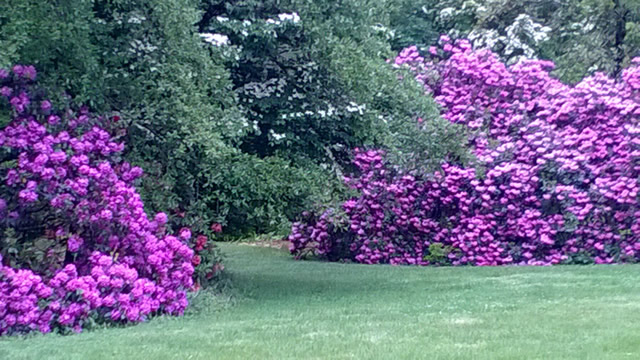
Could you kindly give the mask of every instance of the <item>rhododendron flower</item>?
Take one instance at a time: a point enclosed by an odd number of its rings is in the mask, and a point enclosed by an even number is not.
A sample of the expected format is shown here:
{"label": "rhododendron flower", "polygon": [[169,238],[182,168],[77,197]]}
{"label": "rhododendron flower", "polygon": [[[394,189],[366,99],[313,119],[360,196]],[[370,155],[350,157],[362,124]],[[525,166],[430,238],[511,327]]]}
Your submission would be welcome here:
{"label": "rhododendron flower", "polygon": [[50,101],[46,100],[45,100],[40,103],[41,110],[42,110],[46,112],[50,110],[52,106]]}
{"label": "rhododendron flower", "polygon": [[179,236],[184,239],[187,240],[189,240],[191,237],[191,231],[187,228],[182,228],[179,233]]}
{"label": "rhododendron flower", "polygon": [[[52,328],[79,332],[90,318],[103,322],[139,322],[156,313],[181,315],[187,305],[186,291],[192,287],[194,253],[185,242],[157,229],[167,223],[167,214],[159,213],[152,222],[147,216],[140,196],[134,186],[134,181],[142,175],[142,169],[124,162],[119,155],[125,145],[114,141],[109,133],[98,126],[102,118],[93,118],[86,108],[57,113],[48,100],[37,99],[39,106],[31,106],[31,93],[43,94],[30,83],[37,76],[34,67],[18,65],[13,68],[14,76],[1,79],[2,91],[15,111],[10,123],[0,131],[0,148],[17,154],[16,168],[0,169],[0,229],[9,226],[20,232],[21,240],[27,246],[44,237],[66,245],[66,254],[58,255],[58,244],[44,250],[45,264],[38,264],[22,258],[23,254],[15,254],[12,263],[29,264],[32,268],[16,269],[0,264],[0,335],[17,334],[33,331],[49,332]],[[184,227],[179,234],[186,241],[191,235],[190,230]],[[60,257],[49,265],[48,259]],[[42,220],[47,227],[37,227]],[[67,123],[68,129],[57,128]],[[56,224],[54,228],[48,227],[49,223]]]}
{"label": "rhododendron flower", "polygon": [[33,66],[15,65],[12,69],[13,72],[19,77],[30,80],[35,80],[36,78],[37,73],[35,67]]}
{"label": "rhododendron flower", "polygon": [[222,232],[222,225],[218,223],[213,223],[211,226],[211,230],[215,233],[219,233]]}
{"label": "rhododendron flower", "polygon": [[195,250],[198,251],[202,251],[204,248],[208,240],[206,236],[201,234],[197,236],[196,241]]}
{"label": "rhododendron flower", "polygon": [[163,225],[167,223],[168,219],[167,215],[165,213],[161,212],[157,214],[156,215],[154,220],[160,225]]}
{"label": "rhododendron flower", "polygon": [[192,265],[194,266],[198,266],[201,262],[201,257],[199,255],[195,255],[192,260]]}
{"label": "rhododendron flower", "polygon": [[69,251],[73,252],[77,252],[84,242],[83,239],[75,235],[72,235],[68,240],[68,247]]}
{"label": "rhododendron flower", "polygon": [[29,203],[34,202],[38,199],[38,195],[35,191],[27,189],[20,191],[19,196],[20,200],[24,201],[25,203]]}

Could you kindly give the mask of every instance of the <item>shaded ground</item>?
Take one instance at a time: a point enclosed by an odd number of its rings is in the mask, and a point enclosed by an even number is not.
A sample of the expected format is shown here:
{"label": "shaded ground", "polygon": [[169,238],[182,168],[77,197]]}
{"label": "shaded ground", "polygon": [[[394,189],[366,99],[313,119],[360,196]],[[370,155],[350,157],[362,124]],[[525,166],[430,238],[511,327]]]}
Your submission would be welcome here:
{"label": "shaded ground", "polygon": [[255,240],[257,241],[244,242],[240,242],[236,244],[241,245],[259,247],[264,247],[277,249],[289,251],[290,242],[286,240],[267,240],[269,241],[261,240]]}
{"label": "shaded ground", "polygon": [[221,244],[227,255],[227,266],[236,285],[237,303],[219,312],[220,304],[202,307],[202,298],[196,299],[196,313],[182,318],[162,318],[137,326],[96,330],[74,336],[47,335],[24,339],[0,339],[0,359],[356,359],[640,359],[640,266],[586,266],[475,268],[428,268],[380,266],[294,261],[282,250],[257,246]]}

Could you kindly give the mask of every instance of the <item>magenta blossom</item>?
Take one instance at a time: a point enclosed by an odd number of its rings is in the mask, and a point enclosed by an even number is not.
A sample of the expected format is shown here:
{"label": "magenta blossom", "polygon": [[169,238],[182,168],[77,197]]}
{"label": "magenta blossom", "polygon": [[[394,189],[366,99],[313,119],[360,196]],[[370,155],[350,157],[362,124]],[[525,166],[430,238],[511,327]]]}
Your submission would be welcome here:
{"label": "magenta blossom", "polygon": [[298,258],[310,253],[331,260],[347,259],[363,263],[481,265],[546,265],[588,261],[596,263],[635,262],[640,261],[640,126],[640,61],[624,71],[619,81],[598,73],[571,87],[549,76],[554,64],[548,61],[530,60],[507,66],[489,49],[474,50],[467,40],[454,41],[442,35],[440,52],[432,47],[424,58],[414,46],[402,50],[393,63],[408,68],[441,107],[444,119],[467,129],[469,146],[476,159],[475,166],[443,163],[440,171],[429,174],[408,174],[387,164],[383,150],[356,150],[354,161],[360,172],[346,180],[360,195],[343,203],[344,217],[331,210],[318,214],[303,214],[302,221],[294,224],[290,235],[291,251]]}

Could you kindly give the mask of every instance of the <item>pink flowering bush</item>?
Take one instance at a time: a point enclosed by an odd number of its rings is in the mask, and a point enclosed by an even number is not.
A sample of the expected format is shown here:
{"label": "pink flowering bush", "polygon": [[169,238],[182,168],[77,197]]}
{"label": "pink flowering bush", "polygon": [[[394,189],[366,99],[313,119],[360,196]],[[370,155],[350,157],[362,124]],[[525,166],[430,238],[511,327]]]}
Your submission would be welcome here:
{"label": "pink flowering bush", "polygon": [[133,182],[142,175],[142,170],[121,160],[120,155],[125,145],[115,141],[105,127],[110,125],[102,118],[93,116],[87,110],[56,112],[34,83],[37,74],[33,67],[17,65],[10,71],[0,70],[0,108],[7,108],[12,120],[0,132],[0,336],[38,331],[45,333],[54,330],[78,332],[93,323],[116,323],[141,322],[156,314],[181,315],[187,306],[186,291],[193,286],[193,251],[189,246],[190,231],[184,228],[177,236],[167,233],[167,216],[162,212],[149,220]]}
{"label": "pink flowering bush", "polygon": [[327,258],[357,261],[361,263],[483,265],[547,265],[563,263],[594,263],[635,262],[640,258],[640,204],[638,200],[640,169],[640,58],[622,73],[621,79],[612,79],[603,74],[596,74],[571,87],[548,76],[554,64],[548,61],[529,60],[507,67],[490,50],[474,50],[466,40],[452,41],[443,35],[439,47],[431,47],[426,55],[420,54],[416,47],[405,48],[394,61],[397,67],[408,67],[441,106],[443,118],[467,128],[469,145],[476,158],[471,166],[444,162],[437,173],[409,173],[390,165],[381,150],[356,150],[355,161],[360,173],[346,182],[361,194],[343,203],[340,217],[330,211],[295,224],[290,239],[292,253],[298,257],[310,254]]}
{"label": "pink flowering bush", "polygon": [[221,261],[221,255],[218,247],[210,240],[222,231],[222,226],[218,223],[213,223],[210,227],[211,232],[209,236],[202,234],[197,235],[191,243],[191,247],[194,251],[194,255],[192,259],[192,264],[194,268],[193,278],[194,282],[192,290],[197,291],[201,289],[209,287],[218,283],[222,274],[224,267]]}

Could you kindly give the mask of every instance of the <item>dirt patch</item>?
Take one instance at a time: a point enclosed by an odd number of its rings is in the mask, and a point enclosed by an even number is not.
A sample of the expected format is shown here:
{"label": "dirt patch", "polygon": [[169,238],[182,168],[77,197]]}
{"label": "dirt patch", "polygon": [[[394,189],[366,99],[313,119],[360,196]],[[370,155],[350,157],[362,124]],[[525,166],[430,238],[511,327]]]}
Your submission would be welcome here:
{"label": "dirt patch", "polygon": [[275,240],[263,241],[257,240],[259,241],[243,242],[239,244],[249,246],[265,247],[272,248],[289,251],[289,248],[290,242],[286,240]]}

